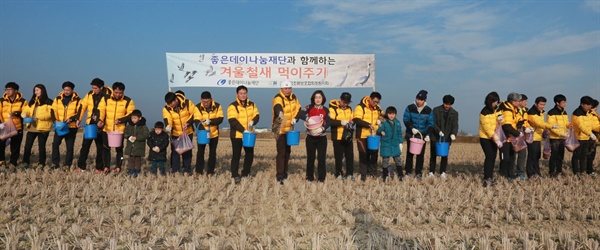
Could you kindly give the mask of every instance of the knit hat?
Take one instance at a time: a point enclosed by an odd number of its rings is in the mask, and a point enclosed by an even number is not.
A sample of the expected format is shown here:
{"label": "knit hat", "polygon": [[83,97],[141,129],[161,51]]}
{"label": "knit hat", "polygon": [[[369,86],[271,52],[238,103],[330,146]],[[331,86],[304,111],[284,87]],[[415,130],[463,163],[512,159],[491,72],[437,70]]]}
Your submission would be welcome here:
{"label": "knit hat", "polygon": [[416,96],[417,99],[422,100],[426,100],[427,98],[427,94],[429,93],[425,90],[420,90]]}

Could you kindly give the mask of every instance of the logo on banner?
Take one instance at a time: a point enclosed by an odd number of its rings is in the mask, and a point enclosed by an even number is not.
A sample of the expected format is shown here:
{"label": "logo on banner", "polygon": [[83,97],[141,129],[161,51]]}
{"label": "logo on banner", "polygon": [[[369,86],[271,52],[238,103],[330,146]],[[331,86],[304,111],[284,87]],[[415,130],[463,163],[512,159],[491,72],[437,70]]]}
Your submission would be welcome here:
{"label": "logo on banner", "polygon": [[225,85],[226,81],[225,79],[221,79],[217,81],[217,85],[220,86]]}

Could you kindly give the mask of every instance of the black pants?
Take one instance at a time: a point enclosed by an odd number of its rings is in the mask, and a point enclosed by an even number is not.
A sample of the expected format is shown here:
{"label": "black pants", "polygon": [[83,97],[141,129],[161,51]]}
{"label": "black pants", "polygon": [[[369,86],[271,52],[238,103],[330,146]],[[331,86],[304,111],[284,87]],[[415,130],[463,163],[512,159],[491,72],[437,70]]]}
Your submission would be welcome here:
{"label": "black pants", "polygon": [[277,154],[276,157],[276,176],[277,180],[286,179],[288,175],[289,161],[291,153],[291,146],[287,146],[287,138],[285,134],[278,136],[276,143]]}
{"label": "black pants", "polygon": [[557,173],[562,173],[562,169],[565,151],[565,140],[563,139],[550,139],[551,147],[551,155],[549,161],[549,174],[551,175]]}
{"label": "black pants", "polygon": [[59,167],[60,163],[60,145],[63,139],[65,140],[67,152],[66,150],[66,158],[64,164],[66,166],[71,166],[73,161],[74,148],[74,144],[76,137],[77,132],[78,128],[69,128],[69,132],[63,136],[59,136],[55,132],[52,145],[52,163],[54,167]]}
{"label": "black pants", "polygon": [[357,143],[357,146],[359,154],[359,171],[363,180],[366,177],[367,173],[377,177],[377,171],[378,171],[377,167],[378,155],[379,150],[372,150],[368,149],[367,143],[367,139],[366,138],[362,139],[356,139]]}
{"label": "black pants", "polygon": [[241,152],[242,148],[244,149],[245,154],[244,158],[244,162],[242,172],[242,177],[247,177],[250,173],[253,162],[254,156],[254,147],[244,147],[243,146],[243,142],[241,138],[231,138],[232,147],[233,153],[232,151],[231,168],[231,174],[233,178],[239,177],[239,165],[241,156]]}
{"label": "black pants", "polygon": [[526,172],[528,177],[531,177],[537,175],[537,176],[541,176],[540,165],[539,167],[539,162],[541,155],[541,142],[539,141],[534,141],[533,143],[529,144],[528,143],[527,152],[527,157]]}
{"label": "black pants", "polygon": [[[171,143],[171,162],[172,164],[171,169],[172,173],[176,173],[180,171],[180,167],[183,159],[183,172],[191,174],[191,170],[192,150],[189,150],[180,155],[175,149],[175,147],[173,143]],[[180,136],[171,136],[171,140],[178,140],[176,139]],[[192,141],[193,134],[189,134],[188,136]]]}
{"label": "black pants", "polygon": [[590,173],[594,172],[593,166],[596,154],[597,143],[594,141],[590,140],[590,144],[588,157],[587,164],[587,172]]}
{"label": "black pants", "polygon": [[353,145],[352,141],[333,140],[333,146],[335,162],[335,176],[337,177],[344,174],[342,170],[342,162],[345,156],[346,173],[344,175],[348,176],[353,175],[353,170],[354,156]]}
{"label": "black pants", "polygon": [[573,152],[572,159],[572,170],[574,174],[581,173],[585,171],[589,174],[593,172],[593,168],[591,169],[585,169],[588,167],[588,163],[587,163],[590,152],[591,142],[590,140],[579,140],[580,146]]}
{"label": "black pants", "polygon": [[23,156],[23,163],[30,164],[30,160],[31,152],[34,142],[37,137],[38,141],[38,151],[39,156],[38,163],[42,165],[46,165],[46,156],[47,158],[46,149],[46,143],[50,132],[27,132],[25,146]]}
{"label": "black pants", "polygon": [[[436,143],[431,142],[433,143],[430,143],[430,165],[429,172],[435,173],[436,166],[437,164],[436,159],[437,161],[437,154]],[[440,173],[445,173],[447,168],[448,162],[448,156],[440,156],[441,160],[440,165]],[[449,145],[451,145],[451,141],[448,141]]]}
{"label": "black pants", "polygon": [[516,157],[516,153],[514,150],[511,142],[505,142],[502,147],[500,151],[501,151],[500,174],[502,176],[510,179],[515,178]]}
{"label": "black pants", "polygon": [[78,160],[78,167],[84,170],[88,167],[86,163],[92,143],[95,142],[96,150],[95,166],[96,170],[103,170],[104,165],[103,162],[103,140],[102,131],[98,131],[98,136],[94,139],[83,139],[83,141]]}
{"label": "black pants", "polygon": [[306,179],[311,181],[314,180],[315,157],[317,160],[317,175],[318,181],[324,181],[326,177],[326,162],[327,140],[327,136],[307,136],[305,141],[307,153],[306,175]]}
{"label": "black pants", "polygon": [[[11,153],[10,158],[10,164],[16,166],[17,164],[18,159],[20,155],[20,148],[23,137],[23,131],[19,129],[17,135],[14,136],[10,138],[10,149]],[[0,139],[0,151],[3,153],[0,153],[0,161],[5,161],[5,157],[6,141],[1,141]]]}
{"label": "black pants", "polygon": [[[405,167],[406,171],[406,175],[408,175],[412,174],[413,170],[413,160],[414,154],[413,154],[409,151],[411,143],[410,138],[407,138],[406,141],[407,144],[406,161]],[[423,146],[419,155],[417,155],[415,173],[418,175],[422,175],[422,171],[424,163],[424,157],[426,145],[428,143],[424,143]]]}
{"label": "black pants", "polygon": [[[216,163],[216,151],[218,143],[219,137],[215,137],[210,139],[209,144],[209,152],[207,170],[207,174],[214,174]],[[205,161],[204,157],[207,144],[198,144],[198,147],[196,157],[196,163],[195,170],[196,168],[196,173],[203,174],[204,172]]]}
{"label": "black pants", "polygon": [[485,156],[484,165],[484,179],[493,179],[493,173],[496,159],[498,150],[498,148],[496,144],[493,140],[489,139],[480,138],[480,144]]}
{"label": "black pants", "polygon": [[[102,132],[103,149],[102,153],[103,157],[103,163],[105,168],[109,168],[110,170],[111,156],[111,147],[108,146],[108,135],[106,132]],[[115,148],[116,153],[115,164],[115,168],[117,168],[122,169],[123,155],[123,142],[120,147]]]}

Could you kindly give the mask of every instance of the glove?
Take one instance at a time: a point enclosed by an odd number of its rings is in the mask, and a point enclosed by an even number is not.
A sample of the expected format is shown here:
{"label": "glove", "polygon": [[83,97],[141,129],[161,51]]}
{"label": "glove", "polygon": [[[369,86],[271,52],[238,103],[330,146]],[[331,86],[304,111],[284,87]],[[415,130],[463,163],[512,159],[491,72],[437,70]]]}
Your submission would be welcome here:
{"label": "glove", "polygon": [[381,134],[383,136],[385,136],[385,132],[382,131]]}
{"label": "glove", "polygon": [[450,137],[451,140],[455,140],[456,138],[457,137],[453,134],[451,134]]}
{"label": "glove", "polygon": [[291,120],[291,124],[293,125],[296,124],[297,120],[298,119],[294,118]]}
{"label": "glove", "polygon": [[505,116],[501,115],[497,117],[498,122],[499,121],[503,121],[504,117]]}
{"label": "glove", "polygon": [[535,130],[532,128],[525,128],[524,132],[525,130],[525,133],[531,133]]}
{"label": "glove", "polygon": [[135,142],[134,136],[130,136],[128,139],[129,141],[133,143],[134,142]]}
{"label": "glove", "polygon": [[281,110],[278,115],[279,119],[283,119],[284,118],[283,113]]}
{"label": "glove", "polygon": [[244,133],[249,133],[249,130],[244,130],[243,134]]}
{"label": "glove", "polygon": [[0,123],[0,130],[5,128],[5,124],[4,123]]}
{"label": "glove", "polygon": [[21,116],[23,118],[27,118],[27,114],[26,113],[22,113]]}
{"label": "glove", "polygon": [[428,136],[426,136],[424,140],[427,142],[431,141],[430,140],[430,137]]}
{"label": "glove", "polygon": [[202,123],[205,125],[209,126],[211,121],[209,120],[211,119],[207,119]]}
{"label": "glove", "polygon": [[569,134],[570,133],[566,132],[561,135],[566,138],[567,136],[568,138]]}
{"label": "glove", "polygon": [[254,124],[253,120],[252,122],[251,120],[248,124],[248,127],[252,127]]}
{"label": "glove", "polygon": [[557,129],[561,127],[557,124],[553,124],[555,125],[552,125],[552,129]]}
{"label": "glove", "polygon": [[497,141],[495,142],[498,148],[501,148],[503,145],[503,143],[499,141]]}
{"label": "glove", "polygon": [[440,130],[439,135],[440,137],[444,137],[444,133],[441,131]]}
{"label": "glove", "polygon": [[594,141],[598,140],[597,139],[596,135],[593,133],[590,134],[590,139]]}
{"label": "glove", "polygon": [[154,146],[152,150],[155,152],[158,152],[156,153],[160,152],[160,150],[158,146]]}
{"label": "glove", "polygon": [[380,120],[376,120],[376,125],[378,125],[378,127],[381,123],[381,121]]}
{"label": "glove", "polygon": [[411,130],[413,135],[419,133],[419,130],[415,129],[417,128],[412,128]]}
{"label": "glove", "polygon": [[167,132],[171,132],[172,131],[172,127],[169,125],[168,124],[165,128],[166,133]]}
{"label": "glove", "polygon": [[519,136],[517,137],[521,137],[525,135],[521,132],[519,132]]}
{"label": "glove", "polygon": [[348,121],[341,121],[341,125],[344,126],[346,126],[348,123]]}
{"label": "glove", "polygon": [[402,154],[403,150],[403,144],[399,144],[400,154]]}

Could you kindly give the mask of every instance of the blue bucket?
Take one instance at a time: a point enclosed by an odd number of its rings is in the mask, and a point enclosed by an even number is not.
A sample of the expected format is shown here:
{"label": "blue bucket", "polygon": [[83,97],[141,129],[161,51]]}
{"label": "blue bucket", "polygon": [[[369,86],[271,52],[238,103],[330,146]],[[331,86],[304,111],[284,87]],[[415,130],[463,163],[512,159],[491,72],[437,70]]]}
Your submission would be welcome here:
{"label": "blue bucket", "polygon": [[443,157],[448,156],[449,152],[449,143],[447,142],[443,142],[443,139],[441,139],[442,141],[436,143],[436,155],[439,156]]}
{"label": "blue bucket", "polygon": [[378,150],[380,145],[380,139],[381,137],[377,135],[370,135],[372,136],[367,136],[367,145],[369,150]]}
{"label": "blue bucket", "polygon": [[84,127],[84,139],[95,139],[97,138],[97,134],[98,128],[97,124],[89,124]]}
{"label": "blue bucket", "polygon": [[209,130],[197,130],[197,136],[198,144],[200,144],[204,145],[209,144],[210,139],[209,136]]}
{"label": "blue bucket", "polygon": [[256,138],[256,134],[251,132],[245,132],[244,131],[242,140],[243,142],[243,147],[254,147],[255,145]]}
{"label": "blue bucket", "polygon": [[32,123],[34,119],[30,117],[25,117],[24,119],[23,117],[23,122],[26,124]]}
{"label": "blue bucket", "polygon": [[69,127],[67,123],[65,122],[56,122],[54,125],[56,134],[59,136],[63,136],[69,133]]}
{"label": "blue bucket", "polygon": [[299,145],[300,137],[300,132],[298,131],[289,131],[286,133],[286,137],[287,145],[290,146],[295,146]]}

